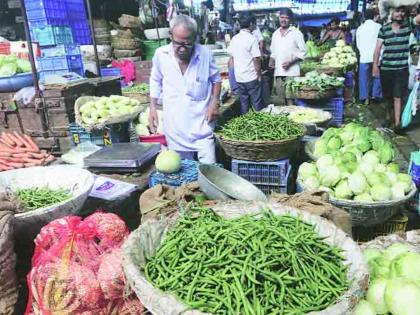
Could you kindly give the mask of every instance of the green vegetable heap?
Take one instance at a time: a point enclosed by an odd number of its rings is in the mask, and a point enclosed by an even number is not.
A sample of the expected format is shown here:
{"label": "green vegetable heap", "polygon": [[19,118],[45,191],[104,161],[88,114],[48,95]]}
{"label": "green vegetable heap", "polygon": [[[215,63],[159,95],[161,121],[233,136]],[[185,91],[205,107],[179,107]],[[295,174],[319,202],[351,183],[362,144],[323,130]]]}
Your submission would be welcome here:
{"label": "green vegetable heap", "polygon": [[367,260],[371,274],[366,300],[362,300],[356,307],[353,314],[356,315],[372,315],[381,314],[404,315],[417,315],[420,311],[420,254],[414,252],[414,248],[408,245],[400,243],[395,243],[383,251],[376,249],[367,249],[364,253],[365,259]]}
{"label": "green vegetable heap", "polygon": [[269,113],[250,111],[246,114],[235,118],[231,120],[221,129],[220,134],[224,137],[234,140],[245,141],[276,141],[288,139],[291,139],[305,135],[305,128],[301,125],[292,121],[285,115],[272,115]]}
{"label": "green vegetable heap", "polygon": [[289,92],[296,93],[300,89],[305,87],[308,88],[314,88],[321,92],[331,88],[339,88],[343,86],[344,78],[338,78],[328,75],[324,73],[319,74],[317,71],[313,71],[305,74],[305,77],[295,77],[291,79],[286,81],[285,85]]}
{"label": "green vegetable heap", "polygon": [[124,88],[123,91],[125,93],[137,93],[144,94],[148,95],[149,93],[149,84],[145,83],[141,83],[141,84],[131,86],[131,87]]}
{"label": "green vegetable heap", "polygon": [[320,51],[318,47],[314,41],[309,40],[309,41],[306,42],[307,52],[307,57],[310,58],[315,58],[319,56],[320,55]]}
{"label": "green vegetable heap", "polygon": [[399,165],[392,162],[394,158],[394,150],[392,144],[383,137],[377,130],[354,123],[350,123],[341,128],[328,128],[319,140],[315,142],[313,154],[317,158],[316,162],[304,163],[299,167],[298,178],[303,185],[305,189],[319,189],[327,191],[332,196],[338,199],[353,199],[360,202],[385,201],[402,199],[412,188],[412,180],[409,174],[400,173]]}
{"label": "green vegetable heap", "polygon": [[31,211],[62,202],[71,198],[71,194],[69,190],[63,189],[53,190],[46,187],[41,188],[37,187],[35,188],[22,189],[17,191],[17,195],[24,209],[28,211]]}
{"label": "green vegetable heap", "polygon": [[351,46],[346,45],[346,43],[342,40],[338,40],[335,47],[331,48],[329,52],[325,54],[323,59],[322,64],[333,67],[339,67],[350,68],[357,63],[357,59],[356,55]]}
{"label": "green vegetable heap", "polygon": [[21,59],[16,56],[12,55],[0,55],[0,77],[5,76],[14,76],[15,74],[22,73],[30,72],[31,70],[31,66],[29,61],[25,59]]}
{"label": "green vegetable heap", "polygon": [[176,227],[170,231],[156,254],[145,266],[145,277],[158,288],[176,296],[191,308],[214,314],[258,314],[304,314],[325,309],[336,302],[339,297],[348,289],[347,272],[340,250],[325,243],[311,225],[291,216],[276,216],[267,210],[258,216],[245,216],[230,220],[222,218],[210,210],[199,208],[200,215],[188,214],[181,219]]}

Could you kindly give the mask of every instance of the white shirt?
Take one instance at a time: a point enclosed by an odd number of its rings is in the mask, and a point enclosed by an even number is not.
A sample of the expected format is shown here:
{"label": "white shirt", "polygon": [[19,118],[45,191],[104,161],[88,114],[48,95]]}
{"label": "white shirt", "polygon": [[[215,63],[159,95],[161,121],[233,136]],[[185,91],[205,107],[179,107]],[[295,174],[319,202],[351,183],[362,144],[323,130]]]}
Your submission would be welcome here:
{"label": "white shirt", "polygon": [[264,40],[263,36],[258,26],[257,26],[252,33],[253,36],[257,39],[258,43]]}
{"label": "white shirt", "polygon": [[368,20],[358,28],[356,32],[356,44],[358,49],[360,53],[360,63],[372,63],[378,35],[381,25],[377,23],[372,20]]}
{"label": "white shirt", "polygon": [[254,64],[253,59],[261,56],[261,54],[257,40],[250,32],[246,30],[241,30],[238,34],[233,37],[229,47],[229,50],[233,58],[233,62],[236,81],[242,83],[250,82],[257,79],[257,73]]}
{"label": "white shirt", "polygon": [[275,61],[275,76],[285,76],[287,77],[300,76],[300,67],[298,62],[294,63],[288,70],[285,70],[282,65],[285,62],[289,62],[296,58],[303,60],[306,54],[306,50],[307,50],[303,35],[298,29],[294,28],[289,28],[283,36],[280,32],[280,29],[278,29],[273,33],[271,45],[271,56]]}

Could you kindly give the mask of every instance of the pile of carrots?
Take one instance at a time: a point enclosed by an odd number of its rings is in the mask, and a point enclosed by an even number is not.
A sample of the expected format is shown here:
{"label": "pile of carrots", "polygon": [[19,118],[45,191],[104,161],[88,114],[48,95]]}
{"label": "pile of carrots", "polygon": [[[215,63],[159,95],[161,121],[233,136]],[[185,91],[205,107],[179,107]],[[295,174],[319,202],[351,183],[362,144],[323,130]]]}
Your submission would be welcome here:
{"label": "pile of carrots", "polygon": [[40,150],[37,145],[30,136],[16,132],[10,133],[2,132],[0,135],[0,171],[4,171],[19,168],[37,166],[43,166],[48,164],[55,160],[55,157],[49,154],[44,150]]}

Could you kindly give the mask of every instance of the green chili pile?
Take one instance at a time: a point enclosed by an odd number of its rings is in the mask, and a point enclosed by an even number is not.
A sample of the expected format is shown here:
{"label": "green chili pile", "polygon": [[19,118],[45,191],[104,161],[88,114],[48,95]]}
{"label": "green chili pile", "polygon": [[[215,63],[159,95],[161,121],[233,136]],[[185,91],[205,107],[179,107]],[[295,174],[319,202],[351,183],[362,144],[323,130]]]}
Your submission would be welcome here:
{"label": "green chili pile", "polygon": [[303,126],[290,120],[286,115],[272,115],[269,113],[250,111],[246,114],[235,118],[227,122],[227,124],[223,127],[219,133],[223,136],[234,140],[251,141],[271,141],[289,139],[304,135],[305,131]]}
{"label": "green chili pile", "polygon": [[124,87],[123,92],[130,93],[134,93],[149,94],[149,84],[145,83],[140,83],[142,84],[137,84],[130,87],[125,88]]}
{"label": "green chili pile", "polygon": [[53,190],[46,187],[37,187],[35,188],[22,189],[17,191],[17,195],[23,207],[26,211],[31,211],[62,202],[66,200],[71,198],[71,194],[69,190],[63,189]]}
{"label": "green chili pile", "polygon": [[347,272],[340,249],[330,246],[321,238],[312,225],[303,222],[298,218],[287,216],[275,216],[268,209],[257,216],[246,216],[232,220],[221,218],[209,209],[198,208],[200,215],[188,214],[181,218],[176,227],[168,232],[166,239],[145,267],[145,276],[155,287],[176,296],[192,309],[196,309],[214,314],[240,314],[244,315],[283,314],[304,314],[325,309],[334,303],[349,287]]}

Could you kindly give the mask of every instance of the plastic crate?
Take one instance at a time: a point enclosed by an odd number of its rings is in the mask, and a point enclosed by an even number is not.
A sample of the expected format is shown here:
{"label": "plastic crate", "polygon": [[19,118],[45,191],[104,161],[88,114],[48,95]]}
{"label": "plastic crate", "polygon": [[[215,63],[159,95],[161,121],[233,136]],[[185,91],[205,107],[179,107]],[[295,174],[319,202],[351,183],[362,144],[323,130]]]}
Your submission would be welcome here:
{"label": "plastic crate", "polygon": [[231,167],[232,172],[253,183],[254,184],[280,185],[282,186],[287,185],[287,177],[290,165],[289,159],[285,159],[277,161],[269,162],[257,162],[233,159],[232,158]]}
{"label": "plastic crate", "polygon": [[70,27],[54,26],[48,26],[44,27],[39,27],[34,28],[31,32],[32,39],[38,42],[40,46],[44,46],[63,45],[73,44],[73,39],[72,32]]}
{"label": "plastic crate", "polygon": [[195,161],[191,160],[182,160],[181,164],[181,168],[178,172],[171,174],[166,174],[159,172],[155,170],[149,174],[149,180],[148,178],[149,187],[153,187],[159,184],[164,184],[169,186],[178,187],[184,184],[196,181],[198,180],[198,167],[199,163]]}
{"label": "plastic crate", "polygon": [[39,71],[39,75],[40,81],[45,81],[45,80],[48,76],[57,75],[63,75],[73,72],[83,77],[84,75],[84,68],[73,68],[75,69],[67,70],[47,70]]}
{"label": "plastic crate", "polygon": [[46,70],[68,70],[72,71],[72,69],[78,69],[83,68],[83,64],[82,57],[81,55],[75,55],[71,56],[53,57],[48,57],[38,58],[38,64],[39,68],[41,71]]}
{"label": "plastic crate", "polygon": [[376,226],[367,228],[368,227],[357,227],[353,228],[353,237],[357,242],[361,243],[370,241],[374,239],[379,236],[384,236],[395,233],[401,232],[405,232],[407,227],[408,221],[408,217],[403,214],[399,214],[389,219],[389,220],[384,223]]}
{"label": "plastic crate", "polygon": [[253,184],[263,192],[264,194],[268,195],[272,193],[272,192],[286,194],[293,194],[295,191],[294,186],[294,182],[292,178],[292,166],[289,166],[289,168],[286,177],[286,183],[285,185],[273,184],[264,184],[254,183],[250,182]]}
{"label": "plastic crate", "polygon": [[340,97],[336,98],[332,98],[325,102],[321,102],[317,100],[316,101],[312,101],[300,99],[297,100],[297,104],[298,106],[314,108],[319,109],[330,112],[332,115],[332,120],[330,121],[330,125],[338,126],[343,123],[344,109],[344,98]]}
{"label": "plastic crate", "polygon": [[41,55],[43,57],[59,57],[73,55],[81,55],[80,45],[71,44],[73,45],[61,45],[50,47],[46,47],[42,48]]}
{"label": "plastic crate", "polygon": [[[51,23],[65,23],[68,19],[67,11],[66,10],[65,1],[61,0],[25,0],[26,13],[28,18],[28,22],[45,22],[51,25]],[[64,24],[57,24],[62,25]]]}
{"label": "plastic crate", "polygon": [[109,77],[114,76],[121,77],[121,72],[120,68],[114,68],[110,67],[112,68],[101,68],[101,75],[104,77]]}
{"label": "plastic crate", "polygon": [[90,28],[88,24],[86,19],[81,21],[76,20],[72,20],[70,25],[71,25],[74,43],[82,45],[89,45],[92,43],[91,38]]}
{"label": "plastic crate", "polygon": [[87,20],[87,16],[85,6],[84,0],[66,0],[65,4],[67,13],[72,19],[73,20],[78,20],[76,19],[83,20]]}
{"label": "plastic crate", "polygon": [[345,79],[344,83],[345,87],[351,87],[349,88],[353,87],[354,83],[353,80],[354,74],[353,76],[353,71],[349,71],[347,72],[346,72],[344,76],[345,78]]}
{"label": "plastic crate", "polygon": [[90,133],[76,123],[70,123],[69,126],[70,133],[72,140],[75,145],[89,141],[96,145],[101,146],[110,145],[116,143],[129,142],[129,134],[128,129],[129,123],[121,123],[109,125],[103,129],[99,130],[92,130]]}

